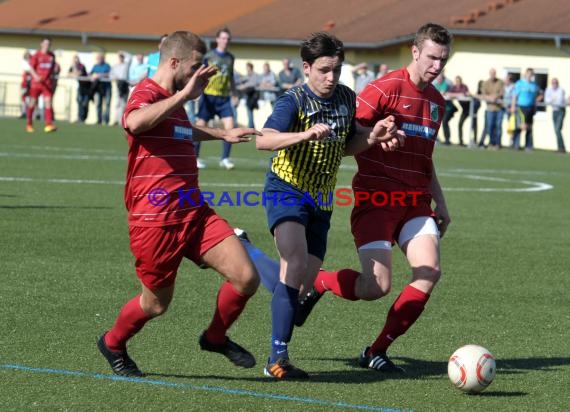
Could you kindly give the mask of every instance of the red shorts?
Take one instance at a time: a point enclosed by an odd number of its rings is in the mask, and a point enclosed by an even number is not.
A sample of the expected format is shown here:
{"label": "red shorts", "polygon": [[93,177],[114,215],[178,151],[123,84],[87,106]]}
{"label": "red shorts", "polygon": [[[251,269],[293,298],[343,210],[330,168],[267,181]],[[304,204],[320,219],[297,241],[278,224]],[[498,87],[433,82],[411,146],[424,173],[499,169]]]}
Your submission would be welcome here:
{"label": "red shorts", "polygon": [[129,228],[131,250],[136,260],[135,265],[137,275],[146,288],[154,290],[170,286],[174,284],[178,268],[184,256],[198,264],[205,253],[226,238],[234,234],[233,230],[229,225],[226,220],[218,216],[215,211],[206,205],[198,208],[190,221],[179,224],[160,227],[145,227],[133,226]]}
{"label": "red shorts", "polygon": [[44,83],[37,83],[35,82],[31,84],[29,92],[29,96],[35,99],[37,99],[41,94],[45,97],[52,97],[53,95],[53,85],[47,85]]}
{"label": "red shorts", "polygon": [[398,238],[400,231],[405,223],[414,218],[422,216],[434,216],[431,206],[431,197],[427,196],[418,196],[415,205],[408,205],[408,199],[406,199],[406,206],[397,204],[392,206],[388,205],[381,206],[375,205],[369,201],[361,202],[359,206],[354,206],[351,216],[351,228],[355,243],[357,248],[374,241],[391,241],[393,245]]}

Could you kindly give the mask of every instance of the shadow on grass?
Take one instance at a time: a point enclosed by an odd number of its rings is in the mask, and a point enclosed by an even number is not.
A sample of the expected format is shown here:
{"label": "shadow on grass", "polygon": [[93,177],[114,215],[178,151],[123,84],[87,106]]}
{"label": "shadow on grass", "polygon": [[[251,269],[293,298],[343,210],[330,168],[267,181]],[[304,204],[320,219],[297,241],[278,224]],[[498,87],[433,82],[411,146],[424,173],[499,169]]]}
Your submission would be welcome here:
{"label": "shadow on grass", "polygon": [[[352,358],[311,358],[312,361],[338,362],[348,366],[345,370],[326,371],[314,372],[309,371],[311,378],[305,382],[312,383],[332,383],[359,384],[386,380],[405,379],[440,379],[447,374],[447,362],[422,360],[406,357],[392,357],[395,363],[405,368],[407,373],[384,374],[370,370],[366,370],[358,366],[356,359]],[[520,374],[529,371],[554,371],[557,367],[570,365],[570,358],[561,357],[545,358],[539,357],[535,358],[525,358],[497,360],[497,374]],[[196,379],[234,381],[245,381],[275,383],[273,379],[261,376],[257,377],[243,376],[233,376],[210,374],[206,375],[192,374],[172,374],[155,372],[157,373],[147,373],[145,377],[157,377],[187,379]],[[487,397],[527,397],[528,393],[518,391],[514,392],[496,391],[491,390],[475,395]],[[255,367],[260,369],[260,364]]]}

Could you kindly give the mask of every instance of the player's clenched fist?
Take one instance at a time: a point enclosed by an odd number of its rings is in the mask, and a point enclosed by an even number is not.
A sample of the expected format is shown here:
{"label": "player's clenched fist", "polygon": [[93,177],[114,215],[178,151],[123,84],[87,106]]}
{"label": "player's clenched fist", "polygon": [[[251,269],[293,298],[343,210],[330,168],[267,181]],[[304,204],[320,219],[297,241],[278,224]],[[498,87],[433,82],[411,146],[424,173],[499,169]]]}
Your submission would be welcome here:
{"label": "player's clenched fist", "polygon": [[331,131],[331,127],[325,124],[320,123],[314,125],[310,128],[304,132],[306,136],[305,140],[320,140],[330,135]]}

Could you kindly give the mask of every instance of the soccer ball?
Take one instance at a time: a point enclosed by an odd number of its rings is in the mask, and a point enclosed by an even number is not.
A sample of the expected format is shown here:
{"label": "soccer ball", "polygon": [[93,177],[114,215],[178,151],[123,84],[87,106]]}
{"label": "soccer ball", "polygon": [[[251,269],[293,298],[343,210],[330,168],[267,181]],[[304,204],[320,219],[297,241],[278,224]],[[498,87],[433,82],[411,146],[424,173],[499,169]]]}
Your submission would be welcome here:
{"label": "soccer ball", "polygon": [[451,381],[456,387],[462,391],[470,393],[477,393],[482,391],[491,384],[495,376],[496,368],[495,360],[492,354],[485,348],[481,346],[470,344],[461,347],[454,352],[449,359],[448,364],[448,375]]}

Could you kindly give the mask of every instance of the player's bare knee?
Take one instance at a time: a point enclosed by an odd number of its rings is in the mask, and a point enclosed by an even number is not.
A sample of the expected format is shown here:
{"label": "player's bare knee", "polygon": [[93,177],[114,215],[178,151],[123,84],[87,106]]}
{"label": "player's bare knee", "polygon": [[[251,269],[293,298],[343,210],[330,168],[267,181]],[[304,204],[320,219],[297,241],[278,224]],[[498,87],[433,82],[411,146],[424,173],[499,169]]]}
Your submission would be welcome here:
{"label": "player's bare knee", "polygon": [[248,295],[253,295],[256,291],[260,283],[259,275],[253,266],[249,267],[244,265],[241,272],[238,276],[233,277],[230,281],[236,290],[241,293]]}
{"label": "player's bare knee", "polygon": [[250,295],[254,294],[258,288],[260,283],[260,279],[258,274],[254,267],[250,268],[252,269],[246,271],[246,272],[243,276],[242,285],[242,289],[245,294]]}

